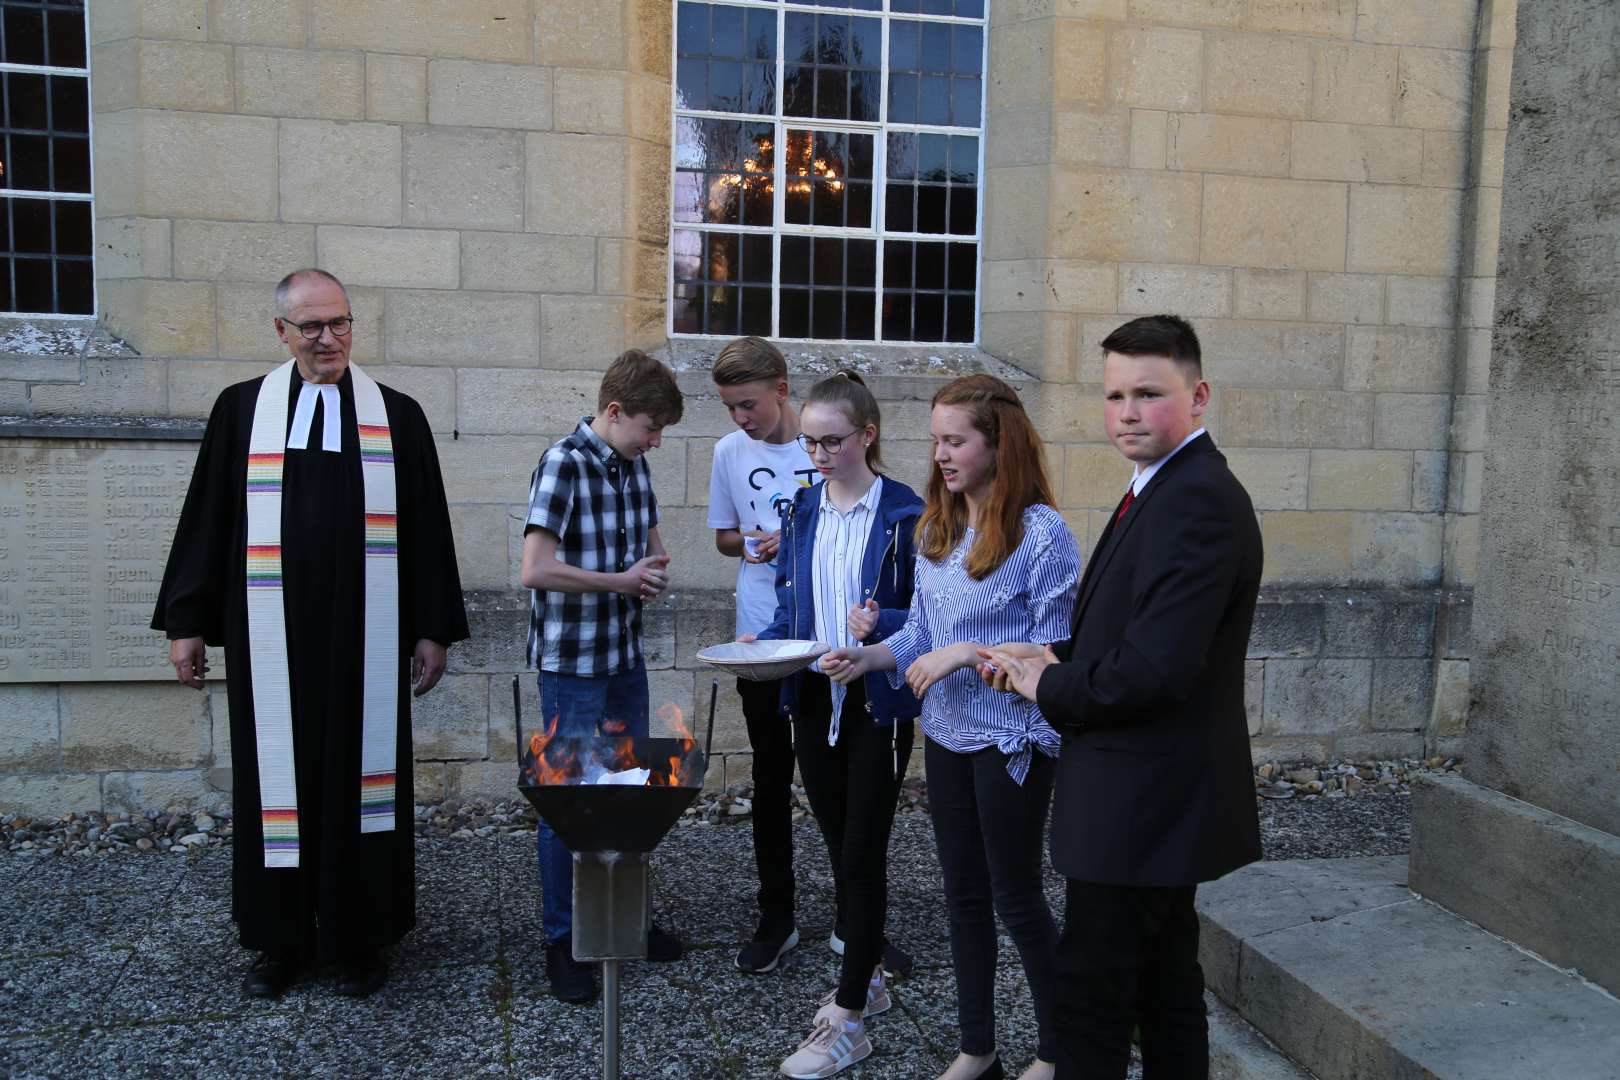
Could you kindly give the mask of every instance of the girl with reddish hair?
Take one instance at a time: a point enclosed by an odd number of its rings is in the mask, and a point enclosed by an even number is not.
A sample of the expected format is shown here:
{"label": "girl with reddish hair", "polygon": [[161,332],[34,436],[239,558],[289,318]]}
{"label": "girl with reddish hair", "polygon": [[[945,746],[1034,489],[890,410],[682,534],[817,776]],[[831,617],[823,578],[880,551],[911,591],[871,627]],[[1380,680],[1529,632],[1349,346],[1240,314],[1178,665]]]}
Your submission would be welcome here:
{"label": "girl with reddish hair", "polygon": [[[1027,1080],[1053,1077],[1056,1048],[1054,1021],[1056,926],[1042,891],[1042,848],[1060,738],[1031,701],[987,687],[976,672],[980,647],[1021,642],[1041,645],[1068,640],[1081,560],[1077,546],[1053,504],[1041,443],[1014,389],[998,378],[981,373],[957,378],[934,395],[930,428],[934,463],[918,532],[914,594],[905,625],[881,642],[834,650],[822,658],[822,667],[838,682],[852,681],[872,671],[888,671],[891,686],[908,685],[921,700],[930,809],[943,873],[957,986],[961,1052],[939,1080],[998,1080],[1006,1074],[995,1047],[994,982],[997,953],[996,913],[1016,942],[1030,986],[1039,1028],[1036,1059],[1021,1076]],[[876,612],[867,607],[850,611],[849,631],[866,642],[876,626]]]}

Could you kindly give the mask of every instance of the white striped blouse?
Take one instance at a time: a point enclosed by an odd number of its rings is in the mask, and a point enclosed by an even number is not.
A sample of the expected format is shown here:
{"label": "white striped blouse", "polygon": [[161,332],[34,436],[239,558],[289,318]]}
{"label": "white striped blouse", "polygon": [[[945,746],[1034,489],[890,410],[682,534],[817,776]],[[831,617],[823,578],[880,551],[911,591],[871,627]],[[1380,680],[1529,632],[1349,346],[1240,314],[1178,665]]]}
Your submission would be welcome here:
{"label": "white striped blouse", "polygon": [[[1037,504],[1024,510],[1022,542],[1000,566],[978,582],[969,577],[964,562],[976,534],[971,527],[957,547],[940,564],[917,556],[915,589],[906,624],[885,642],[896,657],[896,670],[888,676],[894,687],[902,686],[906,669],[922,654],[965,640],[988,646],[1014,642],[1054,643],[1068,639],[1081,566],[1080,552],[1062,517],[1051,507]],[[921,721],[924,733],[941,746],[958,753],[970,753],[993,746],[1008,756],[1007,770],[1020,785],[1028,773],[1032,748],[1056,758],[1061,740],[1034,704],[1016,694],[998,692],[986,686],[973,668],[960,669],[928,689],[923,699]]]}
{"label": "white striped blouse", "polygon": [[[827,484],[823,482],[812,559],[812,585],[814,601],[814,627],[817,640],[835,648],[859,644],[847,632],[847,616],[851,608],[861,602],[861,568],[869,536],[877,520],[877,511],[883,481],[880,475],[848,512],[839,511],[830,498]],[[829,727],[828,745],[836,745],[840,726],[842,705],[847,695],[847,687],[836,682],[831,684],[832,715]]]}

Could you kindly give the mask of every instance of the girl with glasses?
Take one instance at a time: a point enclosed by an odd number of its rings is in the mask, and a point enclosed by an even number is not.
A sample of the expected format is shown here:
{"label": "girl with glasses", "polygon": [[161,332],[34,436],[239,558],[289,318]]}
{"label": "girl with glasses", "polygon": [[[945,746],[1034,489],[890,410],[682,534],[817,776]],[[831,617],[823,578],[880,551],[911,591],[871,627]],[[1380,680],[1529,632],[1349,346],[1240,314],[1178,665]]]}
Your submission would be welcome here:
{"label": "girl with glasses", "polygon": [[893,687],[907,686],[921,698],[929,803],[943,875],[957,988],[961,1053],[939,1080],[999,1080],[1005,1073],[995,1046],[994,989],[998,913],[1022,958],[1038,1022],[1037,1058],[1022,1075],[1025,1080],[1052,1078],[1056,1057],[1054,956],[1059,934],[1042,890],[1042,853],[1060,738],[1035,705],[1018,695],[990,690],[976,673],[980,647],[1009,642],[1043,644],[1068,640],[1081,562],[1075,542],[1053,504],[1042,445],[1014,389],[991,375],[979,374],[953,380],[932,401],[933,466],[918,534],[917,584],[904,625],[886,634],[871,610],[850,612],[850,630],[867,644],[832,650],[821,661],[835,683],[848,683],[885,670]]}
{"label": "girl with glasses", "polygon": [[[808,670],[782,680],[781,709],[792,723],[795,751],[807,795],[828,846],[833,869],[844,950],[839,982],[814,1015],[810,1036],[780,1066],[787,1077],[828,1077],[871,1054],[863,1019],[890,1008],[881,962],[887,898],[887,849],[900,783],[911,753],[918,700],[905,685],[892,686],[882,676],[834,682],[817,670]],[[813,639],[834,646],[852,645],[848,615],[853,608],[876,611],[869,638],[878,640],[901,625],[911,601],[914,532],[923,503],[909,487],[880,473],[880,418],[877,402],[858,374],[842,371],[812,388],[800,413],[801,441],[822,479],[813,487],[799,491],[785,520],[777,564],[775,617],[759,639]]]}

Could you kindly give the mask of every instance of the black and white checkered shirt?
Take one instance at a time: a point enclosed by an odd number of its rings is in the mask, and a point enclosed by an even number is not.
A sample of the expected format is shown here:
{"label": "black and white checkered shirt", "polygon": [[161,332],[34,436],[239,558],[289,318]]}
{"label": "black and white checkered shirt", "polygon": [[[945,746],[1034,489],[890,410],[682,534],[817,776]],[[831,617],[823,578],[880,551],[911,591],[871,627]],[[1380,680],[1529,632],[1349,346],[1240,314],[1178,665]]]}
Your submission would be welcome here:
{"label": "black and white checkered shirt", "polygon": [[[527,526],[544,528],[558,536],[557,558],[582,570],[610,573],[623,571],[648,554],[649,533],[659,520],[649,466],[644,456],[625,460],[590,428],[590,417],[584,417],[573,432],[544,452],[532,477]],[[531,615],[528,638],[528,663],[545,671],[580,676],[606,676],[630,669],[642,660],[641,625],[643,601],[612,592],[581,594],[531,590]]]}

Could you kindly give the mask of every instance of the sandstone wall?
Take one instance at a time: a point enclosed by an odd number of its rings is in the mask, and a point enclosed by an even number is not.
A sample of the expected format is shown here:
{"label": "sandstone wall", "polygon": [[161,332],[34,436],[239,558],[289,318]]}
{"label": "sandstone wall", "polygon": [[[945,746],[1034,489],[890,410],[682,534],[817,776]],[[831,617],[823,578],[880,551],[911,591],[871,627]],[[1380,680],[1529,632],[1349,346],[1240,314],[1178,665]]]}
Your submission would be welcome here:
{"label": "sandstone wall", "polygon": [[[1195,320],[1216,392],[1210,427],[1255,498],[1267,547],[1267,591],[1251,659],[1251,725],[1258,755],[1412,755],[1453,750],[1467,718],[1467,609],[1473,579],[1513,3],[1464,0],[993,0],[988,80],[982,354],[949,354],[947,370],[1003,361],[1031,374],[1021,382],[1048,445],[1065,515],[1087,551],[1127,475],[1100,432],[1098,340],[1131,315],[1173,309]],[[540,450],[592,407],[599,370],[621,347],[662,345],[668,223],[670,0],[92,0],[98,265],[102,322],[136,349],[0,360],[0,412],[41,420],[91,416],[202,419],[221,386],[259,374],[283,353],[270,328],[271,285],[290,266],[319,263],[350,283],[356,310],[355,360],[422,403],[439,438],[461,566],[479,632],[417,714],[420,795],[509,788],[511,673],[521,668],[522,614],[516,579],[527,477]],[[0,805],[148,804],[216,795],[229,766],[222,693],[185,696],[160,684],[0,686]],[[703,524],[711,446],[730,426],[698,365],[682,375],[688,414],[652,458],[679,590],[649,618],[655,697],[706,705],[709,677],[691,666],[695,648],[728,634],[731,571]],[[923,477],[930,378],[907,374],[917,357],[872,349],[892,459],[905,479]],[[69,720],[89,708],[150,717],[147,748],[120,768],[69,754]],[[746,739],[725,680],[716,744],[745,772]]]}

